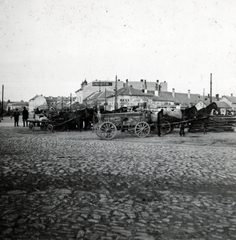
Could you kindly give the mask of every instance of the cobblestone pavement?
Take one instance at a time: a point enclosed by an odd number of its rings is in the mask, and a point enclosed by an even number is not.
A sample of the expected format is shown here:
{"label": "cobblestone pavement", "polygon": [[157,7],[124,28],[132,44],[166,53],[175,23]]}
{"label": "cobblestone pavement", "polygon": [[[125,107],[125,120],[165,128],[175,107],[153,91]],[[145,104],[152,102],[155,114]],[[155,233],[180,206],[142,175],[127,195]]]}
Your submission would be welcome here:
{"label": "cobblestone pavement", "polygon": [[57,132],[51,133],[38,130],[31,132],[26,128],[0,127],[0,188],[1,192],[0,201],[0,239],[118,239],[135,239],[139,240],[170,239],[236,239],[236,151],[235,147],[236,133],[187,133],[186,137],[180,137],[177,132],[160,138],[152,135],[144,140],[121,133],[111,141],[99,140],[93,132]]}

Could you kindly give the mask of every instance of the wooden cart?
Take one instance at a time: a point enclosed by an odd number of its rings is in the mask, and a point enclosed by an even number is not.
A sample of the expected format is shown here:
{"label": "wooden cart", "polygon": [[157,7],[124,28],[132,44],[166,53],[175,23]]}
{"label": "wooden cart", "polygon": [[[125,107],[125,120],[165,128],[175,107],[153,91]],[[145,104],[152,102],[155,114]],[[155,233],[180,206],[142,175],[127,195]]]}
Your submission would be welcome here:
{"label": "wooden cart", "polygon": [[[148,136],[152,130],[157,128],[157,121],[148,121],[148,118],[146,112],[124,112],[122,113],[116,113],[98,114],[98,121],[99,122],[94,125],[93,130],[100,139],[104,139],[108,140],[113,139],[116,135],[118,131],[125,132],[123,131],[128,131],[131,135],[136,136],[140,138],[143,138]],[[161,128],[162,134],[164,134],[170,131],[170,124],[166,122],[162,123]]]}

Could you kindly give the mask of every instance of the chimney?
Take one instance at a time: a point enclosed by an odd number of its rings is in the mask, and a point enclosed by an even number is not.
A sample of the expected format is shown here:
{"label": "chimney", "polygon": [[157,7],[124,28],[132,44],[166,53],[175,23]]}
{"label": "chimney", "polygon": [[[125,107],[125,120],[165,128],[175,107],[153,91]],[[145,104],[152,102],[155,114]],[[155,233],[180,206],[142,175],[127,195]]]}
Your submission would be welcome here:
{"label": "chimney", "polygon": [[190,90],[188,90],[188,99],[190,99]]}
{"label": "chimney", "polygon": [[175,88],[172,88],[172,97],[175,97]]}
{"label": "chimney", "polygon": [[159,96],[159,80],[156,80],[155,89],[155,96]]}
{"label": "chimney", "polygon": [[140,85],[141,89],[141,90],[143,93],[145,88],[144,83],[142,78],[140,81],[141,83],[141,87]]}
{"label": "chimney", "polygon": [[128,79],[126,79],[126,87],[128,87]]}
{"label": "chimney", "polygon": [[216,94],[216,100],[219,101],[219,94]]}
{"label": "chimney", "polygon": [[144,93],[147,93],[147,85],[146,80],[144,80],[144,84],[145,90],[144,88]]}
{"label": "chimney", "polygon": [[231,97],[233,97],[233,93],[231,93]]}

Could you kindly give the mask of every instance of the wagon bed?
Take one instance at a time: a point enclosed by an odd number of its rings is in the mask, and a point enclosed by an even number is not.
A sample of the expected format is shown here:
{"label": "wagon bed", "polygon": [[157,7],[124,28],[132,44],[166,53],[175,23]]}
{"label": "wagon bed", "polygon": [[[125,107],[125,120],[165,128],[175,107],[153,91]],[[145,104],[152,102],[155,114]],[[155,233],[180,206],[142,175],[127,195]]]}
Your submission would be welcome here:
{"label": "wagon bed", "polygon": [[[118,131],[124,132],[125,131],[129,132],[132,135],[141,138],[147,137],[150,133],[152,129],[157,129],[157,115],[147,116],[147,111],[141,112],[132,112],[112,113],[98,114],[98,122],[93,128],[93,130],[100,139],[113,139],[116,135]],[[163,134],[170,130],[170,126],[167,122],[163,122],[160,127]]]}
{"label": "wagon bed", "polygon": [[116,135],[118,130],[119,131],[123,132],[127,130],[130,134],[135,135],[139,137],[146,137],[150,132],[150,128],[149,124],[145,121],[145,114],[141,112],[123,112],[121,113],[112,113],[98,114],[98,122],[94,127],[93,129],[97,136],[101,139],[105,139],[109,140],[114,138]]}

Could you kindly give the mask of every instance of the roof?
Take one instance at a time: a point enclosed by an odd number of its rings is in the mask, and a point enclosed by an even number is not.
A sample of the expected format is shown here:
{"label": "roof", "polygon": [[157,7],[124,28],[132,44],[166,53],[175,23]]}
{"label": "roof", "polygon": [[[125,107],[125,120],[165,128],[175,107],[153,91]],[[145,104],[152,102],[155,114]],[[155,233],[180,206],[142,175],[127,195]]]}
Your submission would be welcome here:
{"label": "roof", "polygon": [[[121,88],[117,90],[117,96],[141,96],[152,97],[153,95],[154,94],[148,93],[143,93],[142,90],[136,89],[130,86],[126,86],[126,87]],[[115,93],[113,93],[113,94],[108,97],[114,97],[115,95]]]}
{"label": "roof", "polygon": [[215,103],[216,103],[218,108],[222,108],[231,109],[231,106],[225,102],[223,101],[215,101]]}
{"label": "roof", "polygon": [[228,99],[230,99],[228,100],[234,104],[236,104],[236,97],[232,96],[221,96],[224,97]]}
{"label": "roof", "polygon": [[94,100],[97,99],[95,100],[100,99],[104,99],[114,94],[114,92],[112,91],[107,90],[105,91],[95,92],[91,94],[84,99],[84,101]]}
{"label": "roof", "polygon": [[14,106],[23,106],[21,107],[25,106],[28,106],[29,105],[28,102],[24,102],[20,101],[22,102],[13,102],[11,103],[13,107]]}
{"label": "roof", "polygon": [[36,96],[30,99],[29,101],[35,100],[37,97],[42,97],[46,98],[42,95],[36,95]]}
{"label": "roof", "polygon": [[190,94],[190,97],[188,97],[188,93],[179,93],[175,92],[174,97],[172,92],[166,92],[160,91],[158,96],[153,95],[153,101],[166,101],[170,102],[179,103],[187,105],[191,103],[191,104],[195,104],[199,102],[200,101],[204,102],[207,106],[209,104],[210,100],[206,97],[204,98],[198,94]]}

